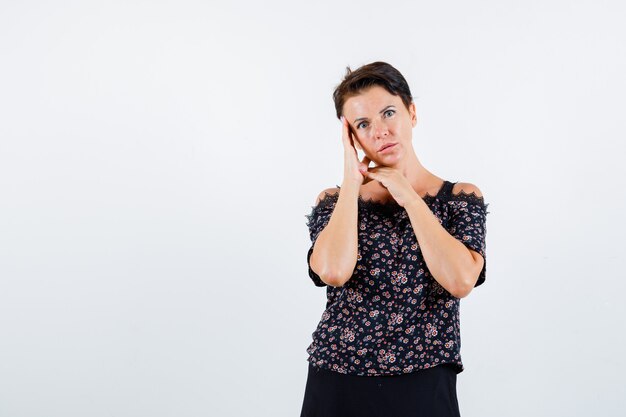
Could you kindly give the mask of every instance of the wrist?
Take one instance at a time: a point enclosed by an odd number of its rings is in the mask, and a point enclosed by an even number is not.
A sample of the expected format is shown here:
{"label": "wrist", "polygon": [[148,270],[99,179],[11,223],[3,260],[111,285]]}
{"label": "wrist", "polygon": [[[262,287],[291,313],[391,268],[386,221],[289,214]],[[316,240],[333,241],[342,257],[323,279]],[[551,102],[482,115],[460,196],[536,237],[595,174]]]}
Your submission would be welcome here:
{"label": "wrist", "polygon": [[344,178],[341,187],[342,189],[346,188],[347,189],[354,189],[359,190],[362,184],[362,183],[355,179],[352,179]]}
{"label": "wrist", "polygon": [[417,196],[411,199],[404,204],[404,208],[406,209],[410,209],[409,208],[417,205],[421,203],[419,202],[423,202],[422,198],[418,195]]}

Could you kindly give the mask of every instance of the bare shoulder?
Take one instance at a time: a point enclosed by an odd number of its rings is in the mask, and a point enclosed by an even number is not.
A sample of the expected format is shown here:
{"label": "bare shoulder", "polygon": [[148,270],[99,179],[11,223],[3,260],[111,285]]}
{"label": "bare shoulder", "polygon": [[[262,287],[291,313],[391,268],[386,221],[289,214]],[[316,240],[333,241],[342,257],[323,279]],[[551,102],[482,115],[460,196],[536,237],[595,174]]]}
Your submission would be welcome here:
{"label": "bare shoulder", "polygon": [[483,195],[480,189],[475,185],[471,183],[466,183],[458,182],[453,185],[452,194],[457,195],[462,194],[460,193],[467,194],[473,194],[477,197],[482,197]]}
{"label": "bare shoulder", "polygon": [[315,205],[318,205],[323,198],[328,194],[332,195],[338,193],[339,189],[340,188],[333,187],[335,188],[328,188],[324,190],[318,195]]}

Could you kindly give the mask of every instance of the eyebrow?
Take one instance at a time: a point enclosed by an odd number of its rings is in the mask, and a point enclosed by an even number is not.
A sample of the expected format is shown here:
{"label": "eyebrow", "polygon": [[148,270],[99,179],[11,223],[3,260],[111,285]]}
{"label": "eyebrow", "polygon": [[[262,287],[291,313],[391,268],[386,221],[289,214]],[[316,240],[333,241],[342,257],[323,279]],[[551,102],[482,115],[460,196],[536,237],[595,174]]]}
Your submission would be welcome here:
{"label": "eyebrow", "polygon": [[[354,120],[353,124],[355,124],[360,121],[362,120],[366,120],[369,118],[365,117],[361,117]],[[396,107],[393,105],[388,105],[379,112],[379,114],[380,114],[384,113],[387,109],[391,107]]]}

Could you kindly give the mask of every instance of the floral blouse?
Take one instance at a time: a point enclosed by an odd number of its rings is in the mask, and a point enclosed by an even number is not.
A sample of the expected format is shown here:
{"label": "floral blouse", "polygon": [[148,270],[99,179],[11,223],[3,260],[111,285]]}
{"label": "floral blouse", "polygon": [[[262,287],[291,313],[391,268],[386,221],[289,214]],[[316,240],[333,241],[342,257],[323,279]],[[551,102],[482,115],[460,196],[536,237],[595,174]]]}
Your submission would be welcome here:
{"label": "floral blouse", "polygon": [[[310,257],[317,237],[328,223],[338,198],[339,192],[333,194],[327,193],[306,217],[312,243],[307,256],[310,278],[317,287],[326,287],[327,297],[326,306],[316,330],[312,334],[312,343],[307,347],[308,361],[315,366],[345,374],[365,376],[395,375],[408,373],[446,363],[454,364],[457,374],[464,370],[460,353],[460,299],[453,296],[432,277],[424,260],[406,210],[394,201],[386,203],[358,197],[358,252],[357,261],[352,277],[341,287],[327,286],[310,267]],[[446,181],[435,196],[427,194],[423,199],[445,229],[453,236],[483,256],[485,263],[475,287],[485,282],[486,266],[485,244],[487,204],[474,193],[451,194],[454,183]]]}

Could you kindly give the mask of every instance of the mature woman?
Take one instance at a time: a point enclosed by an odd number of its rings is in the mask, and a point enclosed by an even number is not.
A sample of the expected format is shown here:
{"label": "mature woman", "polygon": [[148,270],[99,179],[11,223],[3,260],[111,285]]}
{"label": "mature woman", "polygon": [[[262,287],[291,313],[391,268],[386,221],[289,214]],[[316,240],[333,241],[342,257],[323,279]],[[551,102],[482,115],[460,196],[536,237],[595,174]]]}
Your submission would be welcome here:
{"label": "mature woman", "polygon": [[[484,281],[486,270],[485,246],[487,205],[478,187],[470,183],[451,182],[434,175],[420,163],[412,144],[412,129],[417,123],[415,105],[405,78],[392,66],[383,62],[375,62],[348,72],[334,93],[336,112],[343,125],[344,173],[342,185],[322,191],[307,218],[312,244],[308,253],[309,275],[316,286],[327,287],[327,304],[307,350],[309,366],[301,417],[334,416],[340,417],[459,416],[456,388],[456,375],[464,370],[460,353],[459,302]],[[358,160],[357,148],[366,155]]]}

